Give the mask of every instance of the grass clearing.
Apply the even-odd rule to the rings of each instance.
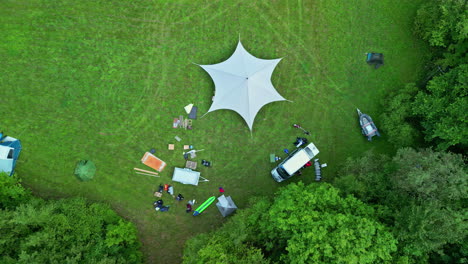
[[[225,221],[213,205],[198,218],[185,214],[185,204],[163,196],[164,202],[173,206],[168,213],[156,213],[152,207],[153,193],[161,182],[173,184],[176,194],[181,193],[188,199],[194,198],[200,203],[217,192],[221,185],[241,209],[253,195],[270,195],[283,184],[276,184],[269,174],[273,166],[269,161],[269,152],[284,156],[283,148],[293,148],[292,141],[302,133],[290,125],[297,122],[312,133],[310,139],[321,151],[318,157],[330,165],[323,171],[324,181],[330,180],[346,157],[357,156],[371,148],[381,152],[393,152],[384,136],[369,144],[361,134],[357,122],[356,106],[376,119],[381,112],[380,105],[387,92],[417,78],[426,55],[424,44],[412,35],[412,20],[420,1],[376,1],[364,0],[342,1],[148,1],[67,1],[20,0],[3,2],[0,11],[0,56],[4,59],[0,71],[0,83],[3,93],[0,110],[4,115],[0,129],[22,141],[23,149],[16,171],[39,196],[56,198],[78,196],[109,203],[123,216],[137,224],[147,262],[180,263],[184,241],[191,235],[215,229]],[[213,64],[227,59],[235,49],[239,35],[247,51],[260,58],[270,59],[284,57],[273,74],[272,81],[281,95],[295,103],[277,102],[265,106],[256,117],[252,136],[242,118],[234,112],[225,110],[216,111],[194,121],[194,130],[172,129],[172,119],[184,113],[184,105],[192,103],[199,107],[200,116],[209,109],[214,88],[209,75],[192,63]],[[212,169],[199,166],[202,176],[211,180],[196,187],[174,183],[170,180],[174,166],[183,167],[182,144],[192,144],[197,149],[205,149],[196,160],[206,159],[213,162]],[[169,163],[159,179],[135,174],[132,167],[144,168],[139,161],[145,151],[153,147],[157,149],[157,156]],[[95,162],[97,171],[94,181],[79,183],[73,175],[74,166],[79,159],[89,159]],[[385,53],[385,66],[376,70],[366,65],[364,53],[372,51]],[[290,181],[313,182],[313,170],[309,170]],[[167,143],[176,143],[176,151],[167,150]],[[180,144],[173,139],[176,135],[182,138]]]

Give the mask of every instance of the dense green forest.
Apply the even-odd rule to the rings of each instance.
[[[5,174],[0,174],[0,263],[121,263],[142,263],[142,255],[140,251],[141,244],[137,237],[137,231],[134,224],[121,218],[107,205],[96,203],[90,203],[81,198],[75,198],[55,200],[44,200],[33,196],[29,190],[21,186],[19,181],[15,176],[10,177]]]
[[[395,153],[382,153],[375,150],[363,153],[357,158],[348,158],[344,164],[339,164],[340,170],[326,182],[292,183],[281,187],[271,196],[252,196],[245,209],[240,209],[219,228],[193,236],[185,243],[178,241],[171,248],[183,244],[183,263],[395,263],[402,264],[427,263],[468,264],[468,174],[466,155],[468,140],[468,18],[467,0],[430,0],[424,2],[414,16],[414,34],[428,45],[431,51],[419,80],[396,86],[379,105],[385,110],[377,118],[384,138],[394,146]],[[121,217],[108,204],[91,202],[83,198],[45,199],[37,197],[23,185],[17,175],[11,177],[1,174],[0,179],[0,263],[143,263],[144,259],[135,223]]]

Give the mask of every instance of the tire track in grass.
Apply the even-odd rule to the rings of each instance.
[[[347,90],[342,89],[342,85],[340,85],[326,74],[321,74],[320,76],[326,82],[323,82],[324,86],[331,88],[342,98],[339,103],[333,102],[336,100],[331,101],[329,97],[324,97],[324,100],[318,100],[314,102],[319,106],[326,107],[325,109],[329,108],[331,104],[335,105],[334,110],[338,115],[348,113],[349,108],[354,108],[355,104],[345,98],[349,98],[349,89]],[[299,47],[302,51],[295,54],[306,54],[312,61],[314,67],[318,69],[317,62],[312,55],[308,51],[304,42],[298,35],[293,32],[288,28],[288,31],[295,40],[294,42],[300,44]],[[277,11],[270,6],[271,5],[266,5],[270,13],[272,13],[274,17],[280,17]],[[309,68],[306,72],[312,73],[312,68]],[[282,22],[283,27],[289,25],[285,22]],[[266,19],[262,13],[261,18],[266,21],[267,17]],[[271,22],[266,24],[271,28],[272,28]],[[327,94],[330,92],[325,92],[323,93]],[[344,106],[346,103],[347,107]],[[285,36],[283,35],[281,38]],[[285,43],[285,41],[282,42]]]
[[[129,120],[129,125],[135,129],[143,127],[149,121],[147,116],[148,109],[152,109],[150,104],[144,102],[152,100],[148,97],[157,98],[160,93],[160,88],[167,81],[168,71],[167,64],[159,63],[161,71],[160,70],[161,76],[156,86],[153,81],[155,69],[155,64],[154,60],[146,64],[146,76],[143,80],[143,88],[138,92],[139,96],[134,101],[133,105],[130,110],[130,115],[126,118]],[[166,53],[164,48],[160,49],[164,52],[158,52],[156,46],[152,45],[147,45],[147,43],[157,43],[157,34],[153,33],[152,31],[158,32],[165,32],[165,24],[163,23],[157,25],[147,25],[146,27],[142,27],[142,33],[148,36],[145,41],[141,41],[140,45],[144,47],[150,47],[147,51],[147,56],[153,58],[165,58]],[[147,13],[143,13],[143,20],[151,19],[152,15]],[[170,13],[166,11],[161,20],[165,22]],[[130,136],[125,139],[124,143],[128,143],[135,140]],[[119,131],[124,131],[127,127],[121,127]],[[167,4],[160,9],[165,11]],[[151,32],[145,33],[150,30]]]
[[[301,65],[306,64],[303,59],[304,54],[309,57],[313,64],[313,68],[303,67],[302,67],[306,72],[312,73],[312,68],[318,69],[319,68],[314,57],[309,53],[305,46],[304,42],[295,34],[290,30],[290,25],[284,23],[278,23],[288,30],[283,30],[288,32],[290,37],[291,36],[295,38],[295,43],[299,43],[301,45],[299,46],[304,52],[294,52],[286,57],[292,56],[295,61]],[[280,31],[275,29],[275,27],[269,22],[268,18],[261,12],[259,12],[259,16],[265,23],[274,32],[278,39],[286,48],[292,46],[284,39],[285,35],[279,33]],[[269,5],[265,6],[272,12],[274,17],[279,17],[279,13],[271,11],[272,7]],[[294,78],[290,78],[289,86],[291,87],[291,85],[295,80]],[[257,6],[257,11],[260,11],[258,7]]]
[[[317,62],[310,52],[308,52],[306,45],[302,39],[288,28],[288,31],[291,36],[294,37],[294,43],[299,43],[298,47],[303,51],[294,53],[304,55],[308,57],[312,61],[313,65],[316,69],[319,69]],[[333,88],[342,94],[345,94],[339,87],[336,82],[327,75],[324,75],[325,79],[327,79],[332,87]],[[268,11],[273,14],[273,17],[281,17],[277,11],[273,9],[271,5],[267,5],[264,1],[265,7],[269,9]],[[273,24],[269,23],[267,17],[261,12],[259,12],[259,16],[266,22],[266,25],[272,29],[274,29]],[[283,44],[288,43],[282,39],[286,36],[276,33],[280,31],[273,30]],[[297,54],[296,58],[297,59],[303,59],[303,56],[300,57]],[[284,22],[281,24],[284,26],[289,26]],[[302,14],[301,16],[301,20],[299,24],[302,24]],[[257,11],[261,11],[258,8],[257,6]]]
[[[288,38],[290,38],[290,35],[291,31],[289,30],[291,27],[291,11],[289,7],[290,5],[289,0],[287,0],[286,3],[287,18],[286,23],[287,21],[286,27],[288,30]]]
[[[331,104],[332,105],[336,106],[333,108],[336,116],[349,116],[349,109],[354,107],[354,104],[350,101],[346,99],[348,93],[343,90],[339,84],[325,74],[321,74],[321,76],[324,80],[324,87],[327,86],[332,88],[340,95],[341,95],[339,100],[333,100],[329,97],[324,97],[320,100],[316,100],[315,103],[316,105],[325,109],[329,109]],[[308,51],[305,47],[304,41],[295,34],[291,32],[290,28],[290,24],[286,23],[282,24],[287,26],[289,35],[294,37],[296,42],[300,44],[300,50],[301,48],[308,57],[313,58],[311,54],[306,51]],[[335,146],[333,145],[336,138],[335,136],[333,137],[328,137],[324,138],[326,144]],[[321,115],[320,119],[323,119],[323,115],[328,117],[331,111],[324,111],[319,115]],[[335,158],[336,149],[334,147],[330,151],[331,154],[330,158]],[[280,17],[277,12],[269,7],[271,12],[273,13],[275,17]],[[305,72],[311,73],[312,67],[307,69],[303,67]],[[265,15],[261,17],[266,21]],[[314,59],[312,63],[317,63]],[[301,87],[308,87],[308,85],[305,85]],[[271,27],[271,23],[267,25]],[[318,69],[317,65],[314,66]],[[321,129],[322,132],[325,128]],[[304,63],[300,64],[304,66]],[[316,113],[315,116],[319,116]]]
[[[161,104],[156,101],[156,106],[150,103],[144,103],[153,100],[159,96],[164,92],[164,88],[168,81],[169,74],[174,74],[168,70],[171,65],[167,62],[168,58],[169,47],[174,47],[171,40],[168,35],[170,28],[166,27],[166,22],[170,21],[171,9],[170,5],[166,4],[159,10],[165,10],[164,14],[159,19],[164,22],[157,25],[150,25],[145,27],[145,31],[152,31],[147,33],[146,42],[142,42],[142,46],[146,43],[158,43],[159,45],[152,45],[148,50],[148,57],[153,58],[147,66],[146,75],[144,82],[144,89],[142,90],[139,98],[135,103],[133,110],[138,116],[133,117],[132,125],[135,129],[139,129],[139,133],[143,135],[149,135],[150,133],[147,126],[151,112],[163,111]],[[143,241],[143,245],[146,261],[150,263],[156,263],[158,259],[167,258],[177,259],[179,258],[172,249],[176,248],[172,243],[170,237],[162,235],[166,232],[164,226],[156,226],[149,220],[138,221],[141,240]],[[144,12],[144,19],[153,19],[158,14],[147,13],[152,11]],[[149,219],[154,220],[149,210],[145,215],[145,219]],[[125,141],[130,142],[134,140],[130,138]],[[168,248],[173,253],[168,253]],[[155,74],[156,68],[158,71],[156,76]],[[161,223],[167,223],[167,220]],[[156,82],[153,78],[157,78]]]
[[[203,20],[200,24],[206,24],[229,12],[231,10],[227,9],[224,9],[224,11],[222,10],[219,11],[213,15],[212,15],[207,19]],[[196,17],[194,16],[204,12],[197,12],[197,14],[194,14],[188,17],[184,18],[184,20],[188,20],[187,23],[187,24],[191,21],[189,20],[193,18]],[[207,7],[202,10],[205,10],[212,6],[214,4],[212,4]],[[197,29],[196,27],[192,27],[192,29]],[[178,22],[175,22],[170,25],[175,24]]]
[[[291,67],[295,66],[300,67],[303,72],[302,76],[303,75],[312,75],[312,70],[314,67],[318,70],[318,67],[315,60],[305,47],[304,43],[301,41],[302,45],[299,47],[305,51],[301,52],[294,53],[291,57],[293,57],[294,61],[290,66]],[[292,90],[300,90],[300,88],[304,87],[311,88],[315,88],[309,84],[294,87],[295,81],[296,83],[300,79],[302,80],[298,83],[307,83],[311,82],[306,78],[290,78],[288,83],[286,87],[293,87],[295,88]],[[308,57],[312,60],[312,67],[308,67],[309,62],[304,62],[303,57],[299,57],[299,54],[303,54],[306,53]],[[281,24],[287,27],[287,32],[291,33],[289,35],[294,37],[294,38],[298,39],[297,35],[293,34],[290,29],[288,24]],[[262,15],[262,19],[267,23],[270,28],[273,28],[272,24],[267,21],[268,18]],[[320,100],[313,103],[318,107],[325,106]],[[279,36],[277,33],[278,37],[283,44],[288,43],[283,39],[284,35]],[[278,13],[275,12],[273,16],[278,17]],[[296,102],[296,100],[292,100]],[[285,45],[288,46],[290,45]]]
[[[128,90],[131,88],[125,87],[125,83],[123,82],[129,78],[124,78],[126,70],[131,77],[134,72],[131,67],[125,68],[120,67],[117,71],[124,71],[118,77],[118,79],[112,79],[112,83],[110,86],[115,88],[109,89],[108,96],[111,100],[108,102],[113,106],[107,107],[108,111],[114,112],[119,110],[124,112],[124,115],[122,115],[122,119],[118,119],[119,125],[115,125],[112,129],[112,134],[115,135],[119,134],[124,136],[128,131],[128,126],[127,120],[133,120],[133,113],[138,111],[131,111],[136,108],[133,107],[131,110],[129,105],[127,109],[122,109],[122,105],[125,105],[128,100],[124,99],[122,93],[119,92],[124,89]],[[135,54],[136,49],[134,44],[132,46],[132,41],[124,42],[124,46],[119,46],[119,49],[124,49],[124,51],[128,51],[128,54]],[[113,19],[108,19],[113,17],[111,16],[106,16],[101,23],[97,23],[95,18],[94,20],[96,25],[102,25],[103,23],[107,25],[109,20],[113,23],[117,20]],[[126,34],[133,31],[144,30],[144,27],[135,26],[127,30]],[[114,29],[117,31],[122,23],[116,23],[119,25],[106,28],[103,30],[108,30]],[[116,65],[126,64],[124,60],[121,60],[116,62]],[[116,107],[113,105],[119,105],[116,111]],[[129,86],[134,89],[136,86]],[[141,101],[141,97],[136,101]],[[125,8],[133,8],[132,6]],[[113,41],[112,37],[109,41]],[[107,131],[111,128],[106,128]],[[123,12],[121,9],[119,12]],[[102,96],[106,96],[103,93]],[[127,131],[125,134],[125,129]]]
[[[171,26],[173,25],[175,26],[178,24],[189,23],[191,18],[199,15],[205,13],[205,11],[212,7],[212,6],[221,2],[222,1],[206,1],[210,4],[206,5],[204,8],[196,9],[199,10],[183,18],[178,21],[173,22],[172,21]]]
[[[302,17],[303,11],[302,7],[303,3],[302,5],[302,0],[298,0],[297,2],[298,6],[299,20],[300,21],[299,26],[299,33],[301,34],[303,32],[302,27],[303,15]]]
[[[290,68],[298,67],[303,70],[302,77],[294,78],[288,78],[289,80],[288,84],[286,84],[286,87],[294,87],[293,90],[298,90],[303,87],[310,87],[310,84],[302,85],[298,86],[293,84],[300,79],[302,80],[297,83],[308,83],[309,81],[304,76],[312,75],[312,68],[319,68],[315,62],[316,60],[309,54],[305,48],[303,41],[301,48],[305,50],[307,55],[311,58],[314,66],[312,67],[307,67],[309,63],[304,62],[303,57],[299,58],[300,52],[289,54],[288,53],[287,57],[292,57],[294,61],[286,67]],[[292,34],[290,22],[290,18],[284,23],[277,23],[280,25],[286,26],[287,30],[280,31],[289,33],[286,35],[279,35],[272,25],[267,17],[261,13],[260,14],[261,17],[269,27],[273,29],[273,31],[278,37],[279,41],[283,43],[286,47],[290,46],[288,42],[283,39],[285,37],[291,38],[291,35],[297,39],[297,35]],[[280,17],[276,11],[273,17]],[[288,110],[289,106],[288,105],[284,105],[283,108]],[[290,17],[290,10],[288,5],[288,12]],[[272,7],[268,6],[269,10]],[[313,84],[316,81],[312,81]],[[318,103],[317,106],[321,106]],[[295,102],[299,101],[294,100]]]
[[[159,24],[172,31],[172,27],[178,27],[184,24],[190,24],[190,21],[192,18],[204,13],[214,5],[221,2],[219,1],[206,1],[210,3],[203,8],[199,9],[195,12],[194,12],[189,15],[184,17],[180,20],[168,23],[163,19],[154,19],[138,18],[126,16],[119,16],[107,15],[108,17],[113,18],[116,23],[120,23],[126,26],[126,22],[121,22],[122,19],[137,22],[142,22],[150,25]],[[170,7],[171,11],[178,8]],[[166,9],[168,3],[165,3],[164,9]],[[166,18],[170,13],[166,12]],[[228,8],[227,10],[224,13],[228,12]]]
[[[289,6],[287,9],[288,14],[288,18],[286,22],[283,20],[277,24],[286,29],[281,31],[279,30],[275,30],[275,27],[269,21],[268,17],[264,16],[263,8],[261,11],[258,6],[255,6],[257,10],[259,15],[269,28],[273,29],[273,31],[278,38],[284,44],[288,43],[284,38],[286,37],[291,40],[291,36],[295,38],[295,43],[299,43],[301,48],[305,51],[306,55],[314,62],[314,68],[318,68],[313,57],[311,55],[306,48],[304,43],[301,38],[291,30],[290,20],[289,16],[291,16]],[[271,17],[283,17],[268,3],[271,3],[267,1],[261,2],[272,15]],[[303,53],[293,52],[294,56],[297,58],[303,58]],[[300,23],[297,24],[302,25],[302,8],[300,8]],[[279,33],[285,31],[288,31],[288,36]],[[289,46],[288,44],[284,46]]]

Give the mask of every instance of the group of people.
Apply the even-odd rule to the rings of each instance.
[[[160,184],[158,189],[158,193],[156,191],[157,197],[161,197],[163,192],[165,191],[173,196],[174,191],[172,186],[167,184],[162,185]],[[162,212],[169,211],[170,206],[169,205],[165,206],[163,201],[164,200],[160,199],[153,203],[153,205],[156,211],[160,211]],[[196,200],[189,200],[186,206],[186,212],[188,213],[192,211],[192,206],[194,205],[195,201]],[[179,193],[175,198],[177,201],[181,201],[185,199],[183,195]]]
[[[169,194],[173,196],[174,196],[174,190],[172,186],[168,184],[163,184],[165,185],[160,184],[158,188],[158,191],[154,193],[156,197],[162,197],[163,192],[165,191]],[[153,203],[155,210],[158,211],[164,212],[169,210],[169,204],[168,206],[164,206],[163,203],[164,203],[162,199],[159,199]],[[180,201],[184,199],[184,197],[182,194],[178,194],[177,197],[174,198],[179,201]]]
[[[162,211],[160,212],[168,211],[170,206],[169,205],[165,206],[163,205],[164,203],[162,199],[156,200],[153,204],[156,211]],[[176,198],[174,198],[178,201],[181,201],[185,198],[184,197],[182,194],[178,194]]]
[[[156,211],[160,211],[162,212],[169,211],[170,206],[164,206],[163,204],[163,200],[161,199],[158,200],[153,203],[153,204]]]
[[[170,205],[164,206],[164,202],[161,198],[153,203],[153,205],[156,211],[159,211],[164,212],[169,211]],[[186,205],[186,213],[188,213],[192,212],[193,208],[192,208],[195,203],[195,200],[189,200]],[[161,185],[159,185],[159,189],[157,193],[163,193],[164,190],[168,191],[169,194],[169,186],[166,186],[167,184],[165,186]],[[179,193],[175,198],[179,202],[185,199],[183,195]],[[222,188],[224,187],[219,187],[219,192],[223,194],[226,191]]]

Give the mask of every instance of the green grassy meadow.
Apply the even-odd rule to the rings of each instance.
[[[278,184],[269,176],[274,164],[269,162],[269,152],[284,157],[283,148],[293,149],[294,137],[304,135],[291,124],[298,123],[311,132],[310,140],[321,150],[318,158],[329,166],[323,170],[324,181],[330,181],[347,157],[355,157],[370,149],[380,152],[394,152],[384,136],[370,143],[361,135],[355,109],[359,108],[376,119],[382,111],[380,105],[389,92],[420,77],[427,47],[412,34],[413,17],[422,0],[382,1],[358,0],[262,1],[216,0],[178,1],[109,1],[0,0],[0,55],[2,62],[0,69],[0,111],[3,117],[0,123],[0,130],[22,141],[23,149],[16,172],[38,196],[54,198],[82,196],[91,200],[109,203],[123,216],[137,224],[146,261],[150,263],[180,263],[184,243],[190,236],[215,229],[225,221],[214,205],[197,218],[185,213],[185,202],[178,203],[166,193],[162,199],[173,207],[166,213],[155,212],[152,206],[154,192],[160,183],[173,184],[176,194],[181,193],[188,199],[196,199],[199,204],[212,195],[218,195],[218,187],[222,186],[240,208],[246,207],[249,197],[257,195],[273,195],[277,188],[286,184]],[[279,93],[292,102],[277,102],[265,106],[256,117],[252,135],[242,118],[233,111],[219,110],[193,121],[194,130],[173,129],[172,119],[185,114],[184,106],[192,102],[199,107],[199,117],[209,109],[215,87],[208,74],[196,64],[215,64],[227,59],[235,49],[239,37],[247,50],[255,56],[266,59],[283,58],[273,73],[272,81]],[[184,167],[182,144],[192,144],[197,149],[204,149],[195,160],[207,159],[213,162],[213,168],[198,167],[202,176],[211,180],[196,187],[171,182],[173,167]],[[167,162],[168,166],[157,178],[134,174],[133,167],[145,168],[140,161],[142,154],[155,147],[157,156]],[[97,173],[93,182],[79,182],[73,175],[74,166],[81,158],[95,161]],[[385,66],[376,70],[366,64],[364,53],[373,51],[385,53]],[[314,173],[311,169],[289,181],[314,182]],[[176,150],[167,150],[167,143],[176,143]],[[183,139],[177,143],[174,135]]]

